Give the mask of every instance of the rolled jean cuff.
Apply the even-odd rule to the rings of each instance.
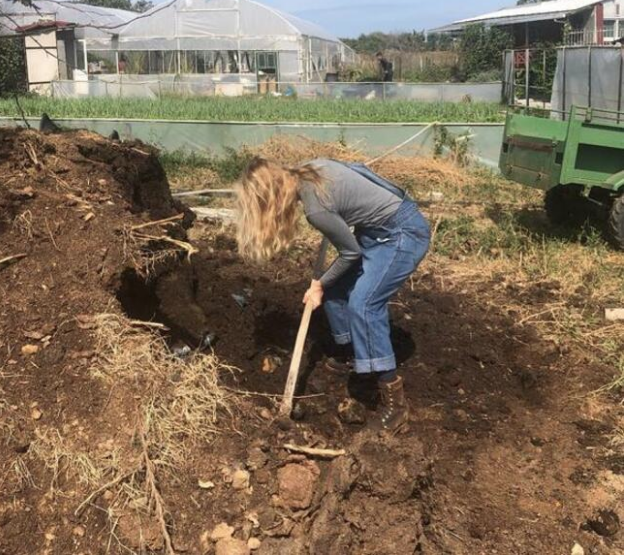
[[[352,341],[351,334],[349,333],[345,333],[347,334],[333,335],[332,336],[334,340],[337,345],[347,345],[351,343]]]
[[[378,372],[384,372],[396,369],[396,357],[393,355],[387,357],[374,359],[355,359],[355,372],[359,374],[364,374]]]

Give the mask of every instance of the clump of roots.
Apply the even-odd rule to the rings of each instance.
[[[138,274],[146,279],[156,275],[159,269],[165,268],[170,261],[179,260],[182,255],[188,259],[199,250],[186,241],[173,237],[170,228],[183,219],[184,214],[180,214],[170,218],[127,227],[123,228],[121,232],[123,240],[124,259],[130,259]]]

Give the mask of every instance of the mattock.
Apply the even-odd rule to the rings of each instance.
[[[281,417],[290,418],[292,412],[294,393],[296,388],[302,356],[313,308],[311,301],[307,301],[300,324],[297,336],[285,389],[279,413]],[[322,275],[329,242],[327,238],[323,238],[314,267],[313,274],[314,279],[319,279]]]

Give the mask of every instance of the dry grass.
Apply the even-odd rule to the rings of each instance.
[[[35,427],[35,437],[26,454],[17,456],[1,471],[0,487],[13,492],[27,486],[45,487],[51,498],[59,496],[75,499],[77,515],[90,505],[107,512],[111,528],[111,538],[126,550],[118,533],[120,522],[143,523],[162,537],[169,553],[173,553],[168,535],[168,517],[165,502],[159,490],[159,481],[170,478],[184,468],[190,447],[210,441],[219,431],[217,420],[220,415],[231,414],[235,399],[231,393],[220,386],[221,373],[233,370],[223,365],[211,354],[193,353],[183,360],[173,355],[162,338],[145,327],[115,314],[102,314],[94,318],[95,351],[99,354],[91,369],[94,378],[109,386],[118,406],[122,406],[126,414],[135,415],[134,420],[126,423],[129,428],[98,444],[98,419],[86,421],[84,429],[59,429],[41,424]],[[14,427],[8,406],[0,399],[0,432],[8,438]],[[44,466],[50,479],[48,484],[34,484],[31,472],[33,465]],[[107,491],[109,495],[105,510],[98,506],[98,497]],[[92,491],[85,497],[84,491]]]
[[[121,455],[121,446],[115,446],[108,450],[104,451],[93,449],[92,445],[71,440],[61,435],[59,430],[52,428],[41,428],[36,430],[36,439],[29,448],[29,459],[42,462],[52,477],[49,487],[49,492],[53,495],[66,494],[59,481],[82,484],[87,489],[97,487],[111,476],[121,471],[127,462]]]
[[[453,160],[446,157],[435,158],[430,156],[404,156],[395,155],[384,158],[371,167],[379,174],[392,181],[409,187],[415,184],[430,188],[435,188],[451,185],[459,188],[476,185],[479,179],[475,173],[459,166]],[[346,162],[361,162],[366,163],[370,158],[358,149],[346,147],[339,143],[323,143],[302,137],[292,137],[286,138],[277,136],[269,140],[262,145],[250,151],[254,154],[277,160],[288,165],[297,165],[316,158],[323,158],[334,159]]]
[[[162,337],[132,325],[124,318],[111,314],[104,314],[96,318],[96,350],[100,355],[100,360],[93,369],[94,374],[111,383],[122,381],[140,384],[145,393],[139,412],[151,444],[157,448],[159,464],[172,468],[183,466],[187,447],[200,441],[207,441],[218,432],[216,421],[219,413],[231,413],[232,396],[219,386],[220,373],[234,371],[223,365],[212,355],[196,353],[183,360],[170,352]]]

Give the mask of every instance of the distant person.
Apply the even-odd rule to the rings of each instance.
[[[393,82],[393,64],[388,60],[384,56],[380,50],[376,55],[377,60],[379,65],[379,71],[382,82]]]
[[[126,56],[122,54],[119,59],[118,66],[118,73],[123,74],[126,72],[127,64],[127,60]]]

